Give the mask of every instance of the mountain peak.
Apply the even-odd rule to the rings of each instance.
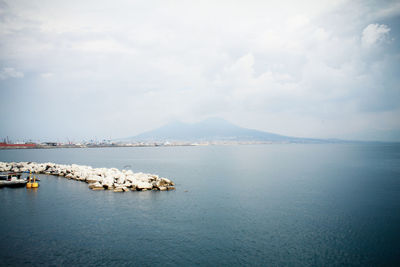
[[[219,117],[211,117],[196,123],[186,123],[178,121],[173,121],[157,129],[140,134],[131,138],[126,138],[135,141],[215,141],[274,141],[286,141],[291,138],[271,133],[244,128],[237,126]]]
[[[209,117],[201,121],[192,123],[186,123],[179,120],[173,120],[162,126],[162,127],[169,126],[173,126],[192,125],[212,125],[227,124],[231,124],[230,122],[222,118],[218,117]]]
[[[228,121],[222,118],[218,117],[210,117],[208,118],[207,118],[200,122],[198,123],[218,123],[231,124]]]
[[[236,126],[230,122],[224,119],[217,117],[210,117],[202,121],[193,124],[196,125],[204,127],[219,127],[217,128],[226,127],[239,127],[237,126]]]

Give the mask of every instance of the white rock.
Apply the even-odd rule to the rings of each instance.
[[[151,183],[142,181],[140,182],[139,182],[135,185],[137,189],[141,190],[146,189],[152,189],[153,185]]]
[[[89,185],[90,190],[91,189],[96,188],[103,188],[103,186],[98,182],[94,183],[93,183]]]
[[[112,188],[114,184],[114,179],[112,177],[108,176],[104,178],[102,182],[103,186],[106,188]]]
[[[86,177],[86,181],[89,183],[95,183],[100,181],[103,179],[99,176],[95,175],[90,175],[87,179]]]

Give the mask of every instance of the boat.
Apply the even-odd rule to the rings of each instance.
[[[16,144],[11,144],[4,142],[0,142],[0,148],[35,148],[36,146],[37,145],[32,143]]]
[[[26,179],[22,178],[21,179],[21,174],[15,173],[9,173],[5,174],[0,174],[0,187],[24,187],[28,181]]]

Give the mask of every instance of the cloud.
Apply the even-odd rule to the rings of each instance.
[[[78,2],[56,1],[44,1],[40,5],[32,1],[7,1],[2,14],[6,15],[0,22],[0,61],[3,66],[13,66],[12,71],[26,76],[23,80],[9,79],[0,96],[9,99],[9,106],[26,96],[33,100],[47,102],[45,106],[26,115],[22,109],[11,116],[16,120],[32,116],[28,124],[40,117],[42,125],[49,125],[56,119],[64,122],[65,135],[76,133],[69,129],[78,129],[82,137],[96,135],[129,136],[157,126],[172,118],[196,121],[208,116],[220,116],[244,126],[291,135],[356,138],[380,124],[380,129],[396,130],[400,125],[393,122],[400,109],[399,99],[398,76],[400,48],[395,24],[385,21],[385,17],[396,18],[400,5],[390,1],[323,1],[319,0],[293,1],[226,1],[189,3],[169,1],[119,1],[117,5],[102,0]],[[61,112],[56,105],[61,99],[75,108],[68,113]],[[14,127],[0,127],[0,136],[7,135],[4,129],[14,129],[15,133],[24,132]],[[7,118],[1,117],[0,124],[6,125]],[[55,131],[44,127],[37,131]]]
[[[21,72],[11,67],[4,67],[0,72],[0,80],[5,80],[11,78],[20,78],[24,77],[24,73]]]
[[[50,72],[45,72],[47,73],[41,73],[40,75],[41,77],[47,79],[45,78],[50,78],[54,76],[54,74]]]
[[[386,25],[382,24],[370,24],[363,30],[362,35],[362,44],[367,47],[373,46],[374,45],[388,40],[388,36],[391,29]]]

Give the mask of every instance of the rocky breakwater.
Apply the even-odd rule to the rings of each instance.
[[[79,165],[74,164],[70,165],[51,163],[18,162],[17,162],[0,162],[0,172],[27,172],[31,171],[32,173],[59,176],[88,183],[91,190],[112,190],[115,192],[138,191],[155,190],[165,191],[175,189],[174,184],[171,180],[159,176],[154,174],[142,173],[135,173],[130,170],[119,170],[115,168],[93,168],[89,166]]]

